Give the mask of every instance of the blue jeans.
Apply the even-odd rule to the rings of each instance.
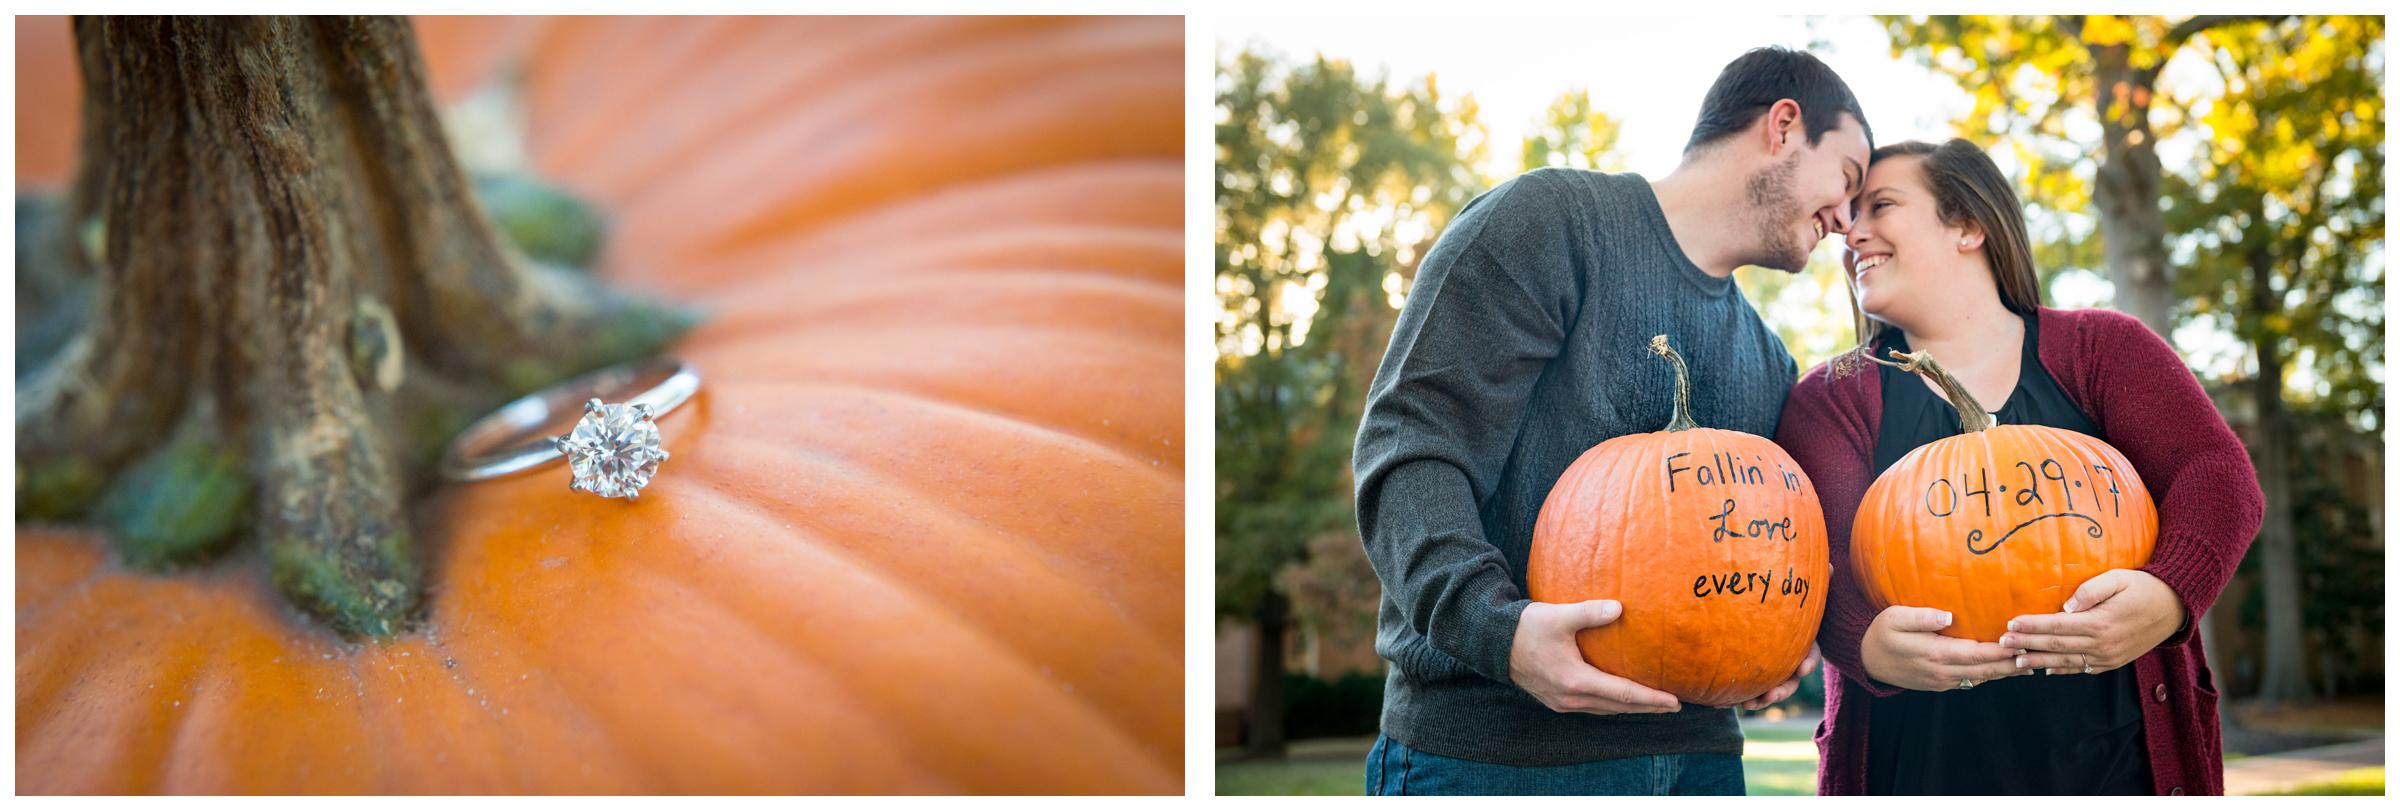
[[[1740,755],[1724,753],[1697,753],[1630,757],[1553,767],[1520,767],[1457,759],[1415,750],[1387,737],[1379,735],[1366,760],[1365,794],[1373,795],[1743,795],[1746,789]]]

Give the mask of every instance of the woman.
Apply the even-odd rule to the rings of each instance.
[[[1827,662],[1827,715],[1817,732],[1823,794],[2222,794],[2222,760],[2214,690],[2193,624],[2217,597],[2259,527],[2263,501],[2247,454],[2178,356],[2140,321],[2112,311],[2043,309],[2020,204],[1994,163],[1969,141],[1943,143],[1900,143],[1875,150],[1848,238],[1850,280],[1862,336],[1861,348],[1807,374],[1787,400],[1776,438],[1810,475],[1824,504],[1832,551],[1832,591],[1818,641]],[[1860,361],[1862,353],[1885,358],[1891,348],[1931,353],[2005,424],[2039,424],[2085,432],[2111,443],[2131,461],[2158,504],[2160,525],[2152,560],[2139,570],[2112,570],[2083,583],[2060,614],[2020,617],[1997,645],[1939,636],[1949,615],[1931,607],[1899,606],[1875,612],[1848,573],[1852,518],[1869,483],[1910,449],[1960,431],[1958,412],[1919,376]]]

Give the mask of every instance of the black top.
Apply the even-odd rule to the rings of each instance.
[[[2134,670],[2127,667],[2097,674],[2013,676],[1962,690],[1934,692],[1904,691],[1889,698],[1869,696],[1869,794],[2023,795],[2090,794],[2148,795],[2153,793]],[[1877,475],[1915,448],[1962,432],[1960,414],[1911,373],[1880,366],[1883,415],[1874,453]],[[2042,425],[2073,430],[2105,440],[2097,426],[2070,401],[2040,363],[2037,351],[2038,317],[2027,314],[2018,383],[1994,415],[1998,424]],[[1886,329],[1877,341],[1887,348],[1910,351],[1897,329]]]

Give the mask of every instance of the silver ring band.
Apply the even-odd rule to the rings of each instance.
[[[536,433],[559,415],[573,413],[588,399],[619,396],[638,391],[626,399],[626,405],[646,405],[651,413],[662,417],[697,393],[699,374],[691,365],[676,359],[663,357],[601,369],[514,400],[467,427],[452,441],[440,465],[443,477],[453,481],[477,481],[534,469],[563,457],[552,437]]]

